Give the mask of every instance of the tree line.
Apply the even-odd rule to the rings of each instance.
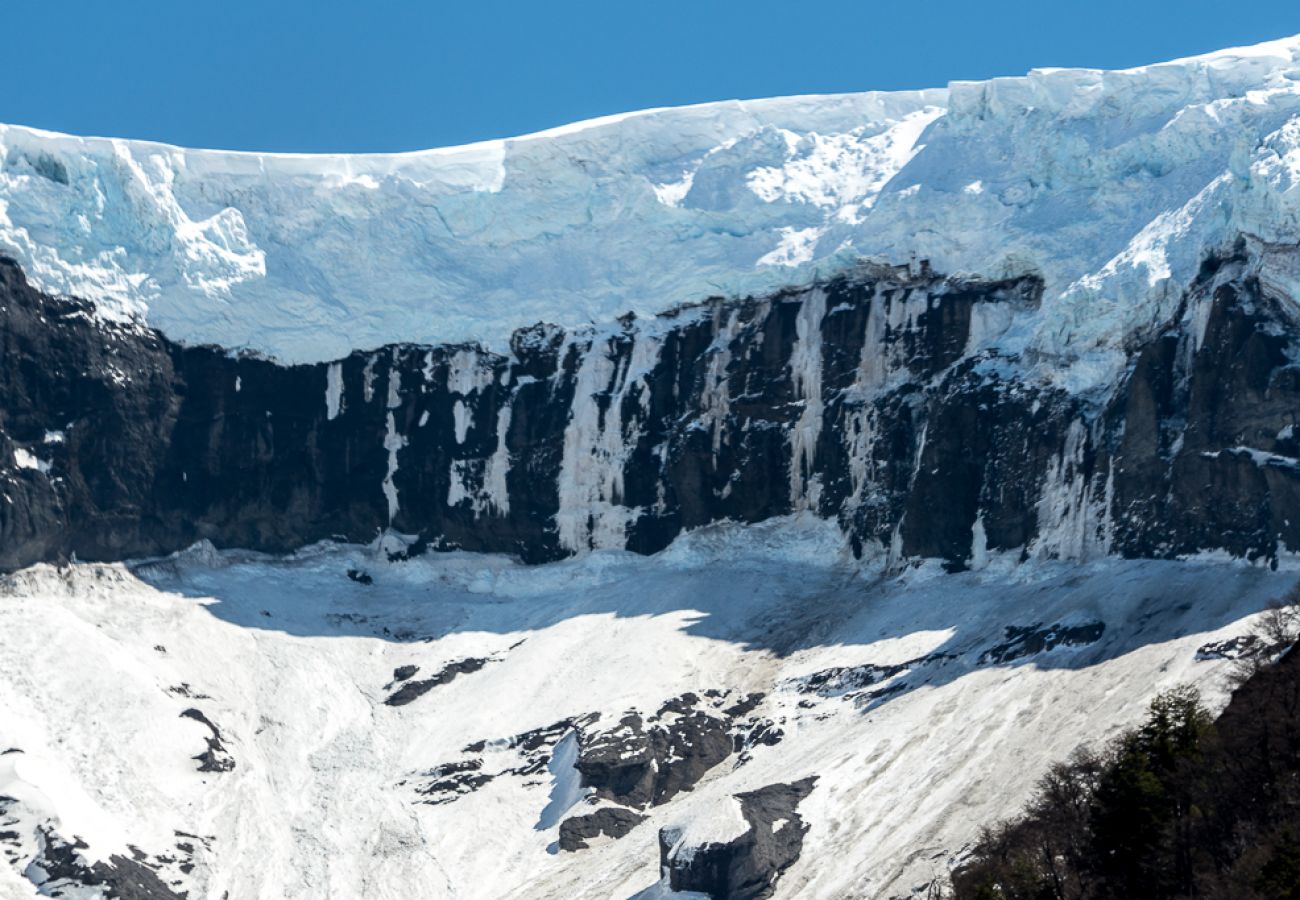
[[[1196,689],[1181,687],[1156,696],[1144,721],[1097,751],[1082,750],[1044,775],[1026,811],[1019,818],[985,829],[968,862],[952,876],[955,900],[1300,900],[1300,651],[1293,651],[1300,628],[1300,594],[1295,590],[1267,613],[1233,674],[1235,690],[1227,707],[1216,720],[1206,710]]]

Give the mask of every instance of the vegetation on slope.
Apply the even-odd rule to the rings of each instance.
[[[956,900],[1158,900],[1195,897],[1225,900],[1300,900],[1300,651],[1294,651],[1300,594],[1294,593],[1269,613],[1239,665],[1233,697],[1217,721],[1205,710],[1195,689],[1179,688],[1160,695],[1152,703],[1146,720],[1097,752],[1080,751],[1044,776],[1022,817],[986,830],[968,863],[953,876]]]

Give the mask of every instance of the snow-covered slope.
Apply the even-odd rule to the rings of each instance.
[[[1186,680],[1201,684],[1216,704],[1225,686],[1223,653],[1197,650],[1248,632],[1251,617],[1295,578],[1235,563],[1108,561],[1085,566],[993,560],[984,572],[948,577],[928,568],[884,580],[839,555],[840,536],[824,523],[802,519],[696,532],[654,558],[609,551],[533,569],[496,557],[448,554],[391,564],[365,548],[321,546],[286,559],[197,551],[134,569],[117,566],[35,567],[0,581],[0,635],[25,635],[0,655],[0,774],[0,897],[31,897],[46,877],[51,847],[82,838],[81,864],[136,855],[166,883],[197,897],[265,898],[618,898],[658,896],[660,829],[680,844],[677,861],[746,830],[733,795],[816,776],[796,815],[807,828],[800,856],[777,881],[777,898],[906,896],[942,876],[980,825],[1012,812],[1048,764],[1138,718],[1153,692]],[[718,707],[761,692],[758,704],[728,719],[744,747],[702,770],[694,788],[634,810],[645,817],[620,839],[597,838],[585,850],[560,850],[561,820],[614,804],[576,787],[574,733],[586,747],[629,709],[647,714],[685,693],[725,692]],[[390,705],[397,689],[469,658],[483,662],[403,704]],[[347,569],[364,570],[374,583],[348,579]],[[795,829],[789,814],[770,826]]]
[[[139,142],[59,136],[11,126],[0,129],[0,250],[13,254],[40,288],[92,298],[108,313],[142,312],[173,339],[253,349],[290,361],[320,361],[396,341],[451,342],[474,338],[500,346],[514,327],[542,320],[564,325],[607,320],[625,311],[653,312],[712,294],[757,291],[831,271],[862,255],[895,264],[926,257],[943,273],[997,276],[1038,272],[1047,283],[1044,306],[1005,339],[1087,364],[1054,374],[1066,386],[1083,388],[1112,373],[1125,338],[1166,318],[1206,252],[1246,234],[1266,256],[1270,243],[1291,241],[1300,220],[1300,37],[1259,46],[1127,71],[1051,70],[936,90],[721,103],[612,117],[513,140],[390,156],[298,156],[195,151]],[[1282,263],[1268,274],[1296,295],[1300,275]]]

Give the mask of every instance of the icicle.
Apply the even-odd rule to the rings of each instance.
[[[386,405],[387,409],[397,409],[400,405],[401,376],[398,367],[398,353],[395,348],[392,353],[388,382]]]
[[[453,405],[454,437],[457,444],[464,444],[471,421],[470,412],[463,400],[457,399]]]
[[[406,439],[397,433],[394,413],[390,411],[387,415],[387,429],[383,446],[388,452],[387,470],[382,486],[384,494],[387,500],[388,514],[388,521],[390,526],[399,508],[398,499],[398,491],[394,482],[394,478],[398,470],[398,451],[406,445]]]
[[[979,513],[972,527],[972,540],[970,569],[979,570],[986,568],[989,561],[989,553],[987,535],[984,524],[982,511]]]

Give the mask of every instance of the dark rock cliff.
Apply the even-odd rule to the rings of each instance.
[[[1041,286],[1031,278],[993,282],[944,278],[926,268],[863,268],[826,282],[761,298],[715,299],[657,318],[573,331],[542,325],[516,332],[501,355],[475,346],[390,346],[330,363],[288,367],[210,347],[180,347],[147,327],[98,320],[90,304],[36,292],[11,260],[0,263],[0,569],[60,558],[117,559],[170,552],[204,537],[219,546],[284,551],[327,537],[367,542],[386,529],[430,546],[513,553],[534,563],[606,545],[654,553],[684,530],[722,520],[752,522],[804,509],[838,519],[856,552],[942,559],[952,570],[980,564],[989,551],[1074,558],[1103,553],[1161,557],[1217,548],[1257,559],[1300,548],[1300,370],[1291,362],[1298,328],[1291,299],[1265,292],[1243,258],[1208,262],[1175,319],[1131,352],[1128,374],[1103,397],[1073,396],[1033,376],[1033,363],[980,349],[980,339],[1037,306]]]

